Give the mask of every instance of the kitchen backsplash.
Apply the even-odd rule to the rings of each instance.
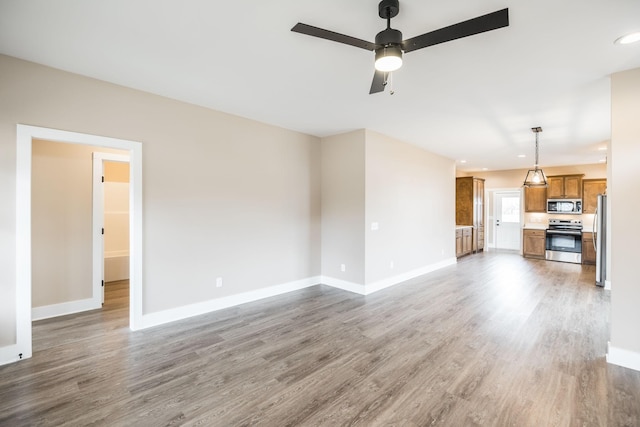
[[[583,223],[583,231],[593,231],[594,214],[588,214],[576,215],[564,214],[566,215],[558,214],[534,213],[524,213],[524,227],[530,226],[538,229],[541,226],[545,228],[548,223],[549,218],[576,219],[581,219]]]

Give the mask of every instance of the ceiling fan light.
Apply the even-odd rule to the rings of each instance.
[[[376,70],[384,72],[391,72],[396,70],[401,67],[403,62],[402,57],[402,51],[399,47],[395,46],[387,47],[380,48],[376,50],[375,59],[375,66]]]

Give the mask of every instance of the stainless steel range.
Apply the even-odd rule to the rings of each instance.
[[[549,219],[549,223],[546,232],[546,260],[548,260],[581,264],[582,244],[582,232],[583,226],[581,220],[559,219]]]

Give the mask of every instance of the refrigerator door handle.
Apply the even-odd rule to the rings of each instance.
[[[597,251],[596,241],[596,237],[597,231],[598,231],[596,227],[597,223],[598,209],[596,208],[595,210],[593,223],[592,244],[593,242],[594,251],[598,252]]]

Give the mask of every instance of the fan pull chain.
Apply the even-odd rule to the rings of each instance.
[[[390,71],[388,75],[389,93],[390,95],[394,95],[393,84],[393,79],[392,77],[393,73],[391,72]]]

